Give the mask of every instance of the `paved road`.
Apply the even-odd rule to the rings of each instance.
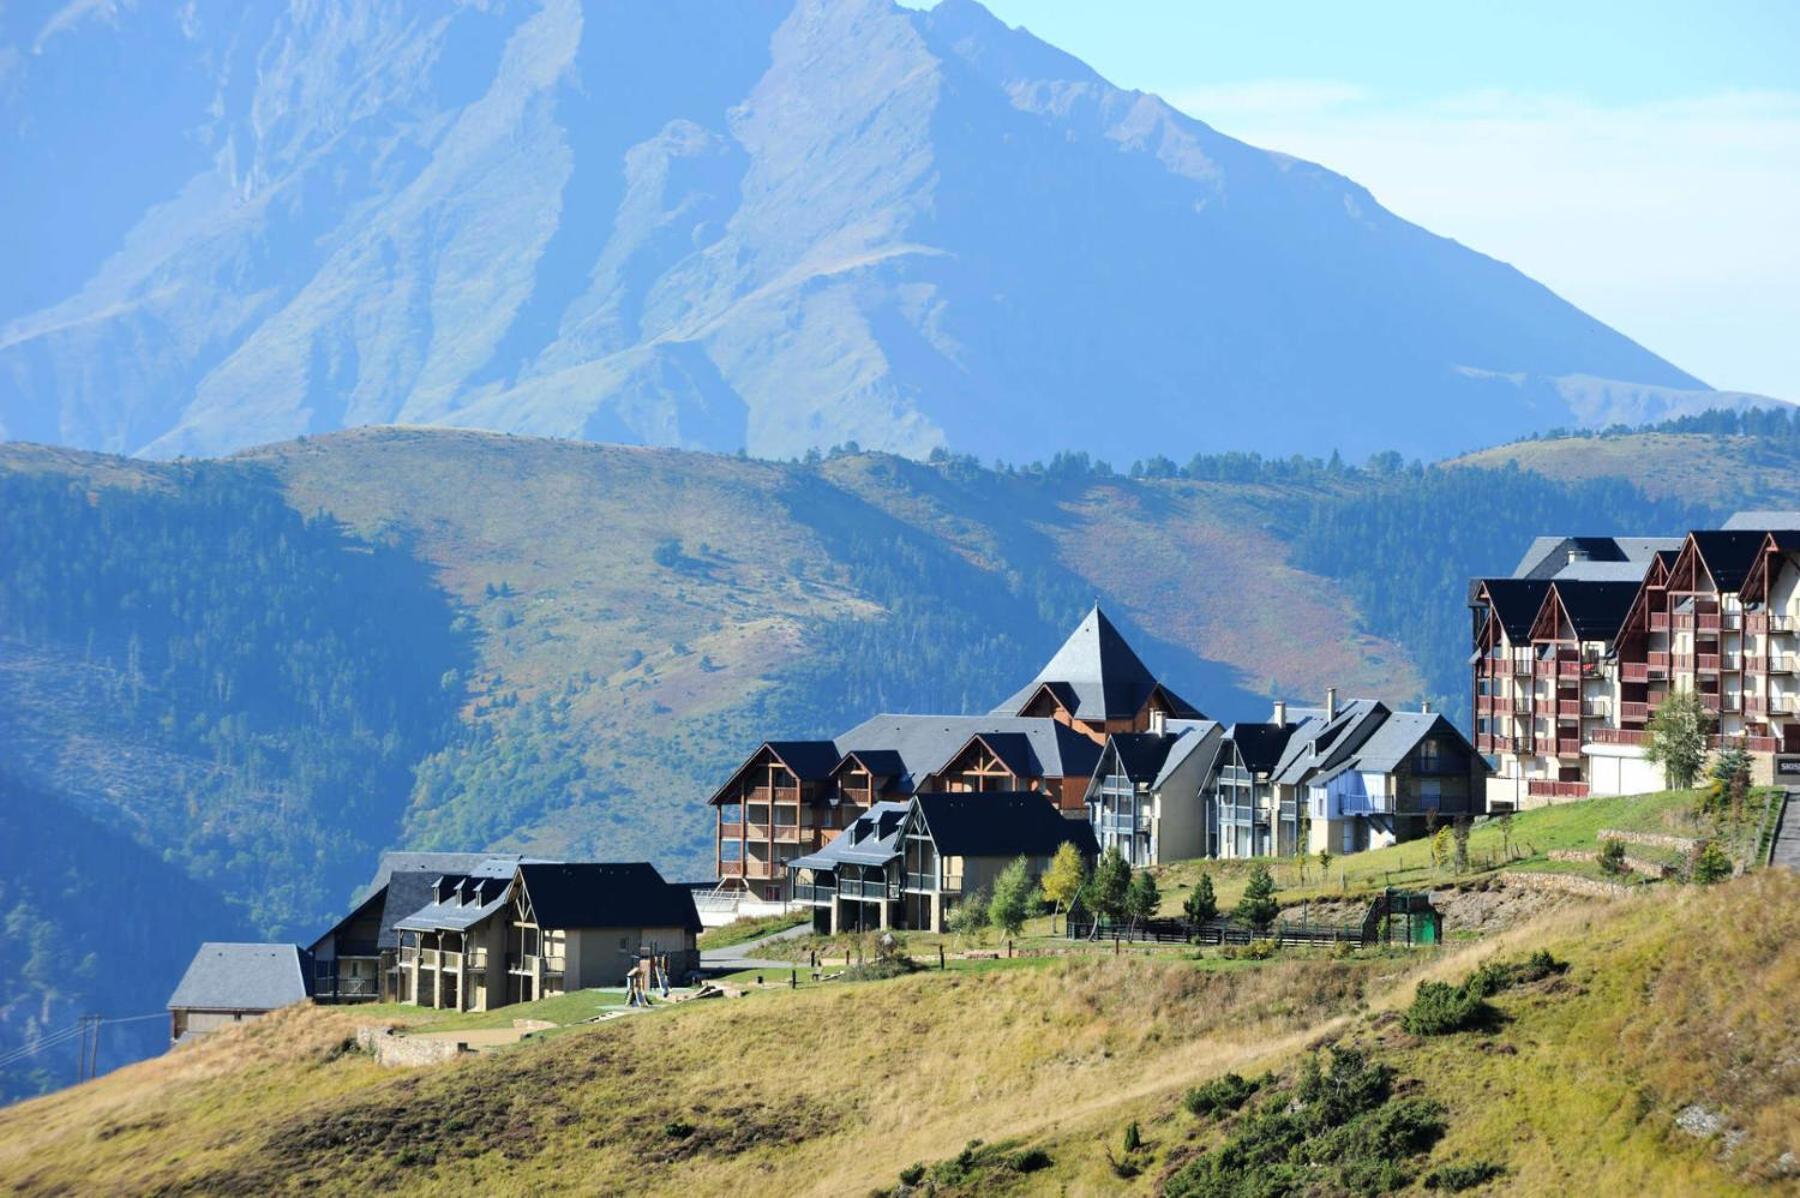
[[[794,967],[794,962],[757,957],[754,950],[771,943],[806,935],[812,930],[809,922],[758,939],[727,947],[701,950],[701,970],[712,973],[728,973],[751,969],[786,970]]]
[[[1800,871],[1800,789],[1789,789],[1783,813],[1780,819],[1771,856],[1771,864]]]

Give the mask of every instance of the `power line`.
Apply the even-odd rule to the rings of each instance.
[[[168,1017],[166,1012],[152,1012],[146,1014],[121,1017],[106,1017],[96,1014],[84,1014],[73,1024],[41,1035],[36,1039],[0,1052],[0,1068],[11,1066],[48,1049],[59,1047],[78,1038],[82,1039],[81,1054],[84,1061],[90,1058],[97,1062],[98,1027],[113,1024],[138,1022],[153,1019],[164,1019]],[[87,1039],[89,1028],[93,1028],[94,1040],[91,1049]]]

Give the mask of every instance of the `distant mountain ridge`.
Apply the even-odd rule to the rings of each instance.
[[[1569,305],[1521,273],[1390,215],[1363,188],[1319,166],[1236,142],[1149,95],[1114,88],[1087,66],[964,0],[917,12],[880,0],[676,0],[610,5],[550,0],[426,8],[391,0],[264,7],[200,0],[175,11],[12,4],[1,10],[0,154],[15,167],[0,206],[19,277],[0,285],[0,436],[143,455],[207,454],[365,423],[419,423],[784,456],[847,441],[919,457],[939,446],[1020,461],[1075,444],[1120,463],[1168,449],[1268,448],[1267,419],[1280,413],[1283,451],[1443,455],[1555,425],[1631,422],[1757,399],[1719,393]]]

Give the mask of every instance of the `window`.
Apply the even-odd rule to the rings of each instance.
[[[1426,770],[1438,770],[1441,765],[1441,744],[1436,738],[1429,738],[1420,745],[1420,768]]]

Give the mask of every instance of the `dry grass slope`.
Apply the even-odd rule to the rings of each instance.
[[[1129,1184],[1143,1191],[1213,1135],[1179,1107],[1183,1090],[1227,1071],[1286,1069],[1312,1045],[1360,1042],[1450,1111],[1450,1130],[1431,1161],[1490,1159],[1505,1164],[1507,1193],[1734,1194],[1777,1177],[1783,1152],[1800,1153],[1800,1074],[1791,1039],[1800,1021],[1800,878],[1770,872],[1707,891],[1675,890],[1553,914],[1482,943],[1416,961],[1289,959],[1252,969],[1202,970],[1180,959],[1073,959],[1031,969],[941,974],[704,1003],[571,1032],[476,1060],[409,1074],[384,1073],[344,1047],[353,1013],[297,1009],[73,1090],[0,1113],[0,1173],[21,1193],[352,1192],[373,1187],[518,1194],[565,1187],[680,1192],[851,1193],[891,1184],[907,1164],[952,1157],[970,1137],[1043,1148],[1054,1163],[1029,1179],[1029,1188],[1087,1194],[1121,1187],[1106,1158],[1129,1121],[1142,1121],[1155,1166]],[[1506,1020],[1497,1031],[1423,1040],[1404,1035],[1393,1018],[1421,977],[1458,979],[1483,960],[1542,947],[1573,963],[1565,976],[1494,999]],[[1674,1113],[1699,1103],[1732,1130],[1704,1141],[1674,1128]]]

